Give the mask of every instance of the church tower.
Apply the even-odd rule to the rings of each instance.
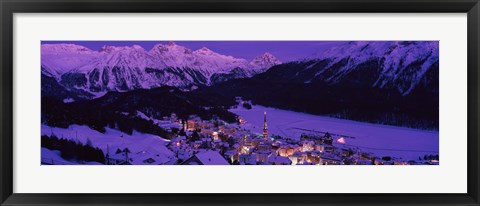
[[[264,112],[264,118],[263,133],[263,138],[266,139],[268,138],[268,132],[267,123],[266,112]]]

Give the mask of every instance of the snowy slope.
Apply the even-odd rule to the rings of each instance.
[[[430,41],[426,42],[422,41],[406,42],[382,41],[369,42],[367,41],[354,41],[330,49],[313,57],[319,61],[326,60],[329,62],[327,66],[317,72],[312,78],[318,77],[322,78],[325,82],[336,83],[348,79],[350,75],[359,70],[364,69],[363,65],[367,64],[371,67],[379,67],[381,71],[373,71],[376,79],[373,82],[372,87],[383,88],[388,87],[395,88],[401,93],[405,95],[409,94],[421,81],[426,74],[428,70],[438,69],[439,53],[439,43],[435,41]]]
[[[41,60],[42,72],[45,74],[58,79],[61,75],[81,66],[95,59],[99,56],[99,52],[91,50],[85,47],[79,45],[69,44],[43,44],[41,47]]]
[[[93,146],[102,149],[105,154],[109,153],[111,156],[114,155],[117,148],[121,149],[128,148],[131,152],[131,156],[134,164],[142,164],[142,160],[153,157],[162,163],[175,159],[173,152],[171,151],[164,145],[169,141],[154,135],[141,133],[134,131],[132,135],[129,135],[113,129],[107,128],[107,132],[103,134],[95,130],[90,129],[88,126],[72,125],[67,129],[51,127],[42,124],[41,129],[41,135],[51,135],[53,134],[59,137],[78,141],[85,144],[89,140],[91,141]],[[52,158],[52,155],[45,153],[45,157]],[[42,158],[44,157],[42,152]]]
[[[41,150],[41,161],[42,165],[76,165],[80,164],[91,165],[103,165],[100,163],[92,161],[88,162],[82,162],[70,161],[66,160],[61,157],[61,152],[57,150],[52,150],[42,147]]]
[[[45,148],[42,147],[41,150],[41,161],[43,165],[72,165],[76,163],[72,162],[66,160],[61,157],[60,151],[56,150],[52,150]]]

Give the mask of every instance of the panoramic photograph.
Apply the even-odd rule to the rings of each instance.
[[[439,41],[41,41],[41,165],[312,165],[324,166],[333,165],[414,165],[431,166],[440,164],[439,153]]]

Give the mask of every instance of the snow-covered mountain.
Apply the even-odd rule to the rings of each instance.
[[[200,92],[204,95],[218,96],[241,97],[256,104],[274,108],[303,112],[318,115],[325,115],[354,120],[427,129],[438,129],[439,99],[439,63],[438,42],[352,42],[339,45],[312,58],[276,65],[264,72],[250,78],[238,79],[229,81],[193,91]]]
[[[59,80],[61,84],[68,88],[82,89],[93,92],[112,91],[123,91],[141,88],[152,88],[162,86],[173,86],[186,88],[197,85],[209,85],[215,82],[224,81],[234,78],[249,77],[265,71],[270,67],[282,63],[272,55],[266,52],[249,63],[247,60],[217,53],[205,47],[194,51],[170,41],[168,44],[157,44],[149,52],[137,45],[120,47],[112,46],[104,46],[98,51],[93,51],[82,46],[69,44],[42,44],[42,70],[43,74],[53,77]],[[212,76],[216,78],[212,82]]]
[[[439,41],[416,41],[410,42],[402,41],[396,42],[369,41],[365,42],[346,42],[310,58],[292,62],[282,63],[268,52],[250,61],[217,53],[207,48],[192,50],[172,42],[167,44],[158,44],[148,51],[139,46],[120,47],[106,46],[97,51],[75,45],[42,45],[42,101],[46,101],[46,108],[57,114],[56,107],[50,106],[60,99],[65,102],[93,98],[91,92],[103,94],[109,91],[122,91],[133,90],[128,92],[112,92],[94,101],[76,101],[79,107],[72,110],[80,116],[90,116],[90,111],[78,112],[81,108],[92,108],[88,105],[97,104],[103,107],[105,103],[112,112],[128,110],[150,112],[164,111],[168,115],[171,109],[183,109],[175,112],[185,112],[184,108],[191,107],[192,114],[211,114],[202,110],[203,106],[232,106],[237,96],[265,106],[319,115],[326,115],[354,120],[419,128],[438,129],[439,97]],[[194,89],[198,85],[212,85]],[[134,90],[147,87],[149,90]],[[161,86],[173,86],[156,88]]]
[[[192,50],[172,42],[165,44],[158,44],[148,51],[137,45],[124,47],[106,46],[97,51],[93,51],[85,47],[71,44],[42,44],[42,73],[55,78],[60,84],[68,89],[79,89],[91,92],[123,91],[141,88],[153,88],[163,86],[173,86],[185,89],[193,88],[198,85],[210,85],[232,79],[251,77],[262,72],[262,77],[283,81],[307,83],[322,82],[330,84],[364,86],[383,89],[394,89],[403,95],[407,95],[419,86],[434,88],[438,78],[439,46],[437,41],[355,41],[342,44],[305,60],[283,64],[268,52],[255,58],[251,61],[217,53],[205,47],[197,50]]]
[[[257,57],[250,62],[251,68],[255,69],[256,71],[261,70],[259,71],[264,70],[276,65],[283,63],[271,54],[267,52],[262,55]]]
[[[98,57],[98,52],[79,45],[69,44],[43,44],[41,47],[41,59],[42,73],[46,74],[49,76],[59,79],[62,74],[73,69],[77,68]]]
[[[306,65],[299,71],[297,71],[297,76],[302,73],[308,73],[302,81],[306,83],[317,81],[323,81],[331,84],[346,83],[361,83],[368,84],[375,88],[394,88],[404,95],[408,94],[417,86],[421,84],[427,84],[431,76],[438,81],[439,46],[438,42],[432,41],[427,42],[423,41],[402,42],[386,41],[377,41],[373,42],[363,41],[355,41],[346,43],[337,47],[332,48],[310,59],[300,62]]]

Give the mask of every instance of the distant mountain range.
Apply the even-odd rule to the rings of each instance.
[[[91,50],[83,46],[71,44],[42,44],[42,74],[54,78],[68,90],[79,89],[91,92],[122,91],[153,88],[163,86],[172,86],[187,89],[200,85],[210,85],[215,82],[226,81],[230,79],[249,77],[263,72],[272,66],[282,63],[270,53],[265,53],[249,62],[247,60],[217,53],[205,47],[194,50],[178,45],[172,41],[165,45],[157,44],[149,52],[137,45],[124,47],[104,46],[98,51]]]
[[[213,96],[230,96],[225,98],[233,98],[239,96],[253,101],[254,103],[282,109],[291,110],[313,114],[324,115],[369,122],[405,126],[419,128],[437,129],[439,116],[439,63],[438,42],[350,42],[308,59],[273,66],[265,72],[254,76],[250,78],[236,79],[197,89],[193,92]]]
[[[204,107],[214,107],[233,106],[236,96],[241,96],[258,104],[277,108],[363,121],[428,129],[438,129],[439,99],[439,43],[434,41],[356,41],[346,43],[301,60],[283,63],[268,52],[250,61],[216,53],[205,47],[194,51],[171,42],[165,45],[159,44],[148,51],[139,46],[123,47],[104,46],[97,52],[81,46],[69,44],[42,44],[42,97],[52,97],[65,102],[94,98],[114,91],[116,96],[142,94],[141,98],[135,98],[135,104],[129,102],[124,98],[122,104],[135,105],[152,104],[157,97],[146,98],[149,94],[158,95],[152,88],[162,87],[179,89],[183,92],[175,92],[176,100],[191,103],[195,100],[206,98],[193,104],[191,111],[200,111]],[[127,94],[122,91],[143,90]],[[76,105],[88,105],[79,101]],[[163,112],[173,112],[174,108]],[[108,105],[104,102],[98,105]]]

